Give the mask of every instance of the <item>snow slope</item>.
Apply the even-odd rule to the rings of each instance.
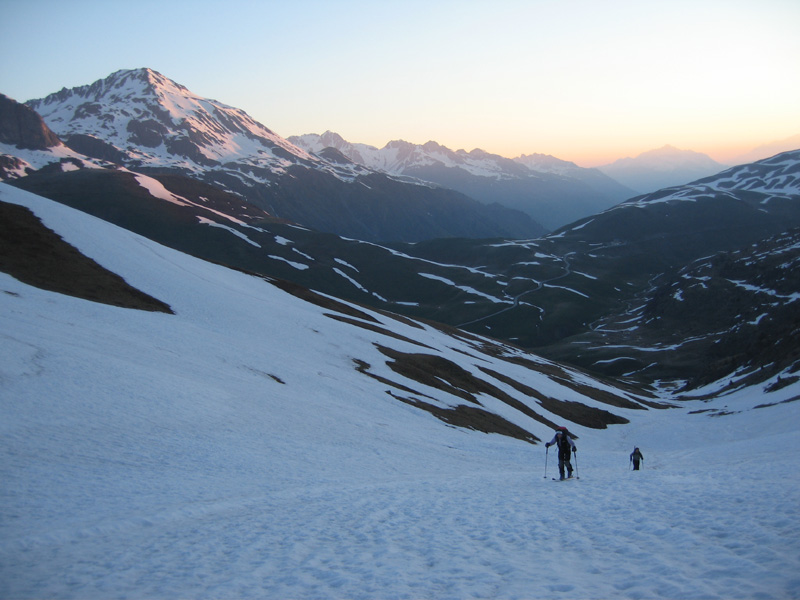
[[[668,188],[632,199],[610,209],[610,211],[631,206],[644,206],[661,202],[680,201],[696,202],[701,198],[721,194],[734,194],[738,192],[748,192],[754,196],[761,195],[758,199],[762,204],[783,200],[793,201],[800,193],[800,150],[794,150],[777,155],[752,164],[733,167],[708,178],[704,178],[676,188]]]
[[[324,309],[298,300],[262,280],[197,260],[57,204],[0,184],[0,200],[27,205],[66,240],[138,288],[171,305],[175,315],[121,309],[45,292],[0,273],[0,593],[3,598],[741,598],[800,598],[800,524],[798,520],[799,404],[797,383],[767,394],[756,388],[706,402],[689,401],[674,410],[625,411],[632,423],[599,431],[578,427],[577,481],[553,482],[556,458],[541,445],[446,426],[425,412],[389,398],[382,383],[358,374],[352,359],[366,360],[377,375],[393,377],[370,332],[327,318]],[[464,360],[465,347],[427,327],[413,335],[455,360]],[[637,444],[645,455],[644,470],[629,472],[628,455]],[[535,422],[530,430],[547,440],[552,432]],[[398,321],[391,326],[406,336],[412,328]],[[544,378],[524,382],[533,387],[548,385]]]

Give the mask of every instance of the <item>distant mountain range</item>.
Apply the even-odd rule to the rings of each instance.
[[[538,222],[552,230],[610,207],[635,195],[634,191],[623,186],[595,169],[586,169],[548,155],[523,155],[513,160],[477,149],[467,152],[463,150],[453,151],[433,141],[420,145],[398,140],[390,142],[381,149],[368,145],[346,141],[338,134],[329,131],[322,134],[310,134],[289,137],[289,141],[311,153],[320,154],[331,148],[340,152],[354,163],[395,176],[409,177],[461,192],[484,203],[496,203],[525,212]]]
[[[735,167],[696,181],[630,199],[538,238],[475,239],[450,237],[388,244],[318,231],[299,219],[284,219],[238,192],[238,186],[219,183],[250,172],[242,162],[222,162],[224,154],[236,155],[248,141],[264,149],[262,168],[276,178],[260,185],[278,196],[283,185],[292,186],[290,173],[302,173],[308,187],[314,179],[364,187],[373,179],[412,189],[437,189],[355,163],[333,146],[284,156],[292,142],[248,137],[241,122],[215,105],[191,113],[196,122],[175,125],[171,116],[160,116],[176,128],[144,145],[122,145],[117,136],[141,140],[146,127],[112,110],[105,119],[92,119],[98,135],[74,132],[66,138],[75,148],[62,144],[33,108],[0,98],[0,175],[11,184],[74,207],[194,256],[279,280],[288,290],[301,295],[315,291],[389,312],[458,327],[454,335],[483,334],[534,350],[551,358],[646,385],[665,379],[680,380],[687,391],[729,375],[733,384],[746,378],[764,381],[778,373],[795,378],[800,366],[796,268],[796,228],[800,227],[800,150]],[[108,80],[94,92],[65,92],[49,104],[54,121],[66,129],[75,114],[76,130],[95,109],[89,98],[120,96],[127,111],[141,104],[128,97],[132,81],[154,76],[147,70],[119,78],[110,90]],[[183,142],[200,153],[196,160],[165,149],[180,143],[181,135],[205,143]],[[307,211],[321,210],[318,196],[309,195]],[[465,153],[464,164],[474,169],[479,153]],[[375,210],[383,210],[377,195],[372,197]],[[424,152],[448,154],[432,145]],[[529,169],[517,161],[505,168]],[[142,102],[149,116],[156,105]],[[187,96],[169,95],[171,102]]]
[[[188,89],[149,69],[119,71],[91,85],[61,91],[28,103],[69,149],[95,159],[109,161],[140,172],[182,174],[227,191],[281,219],[297,222],[316,229],[371,241],[416,241],[437,237],[533,237],[546,230],[523,213],[494,204],[489,206],[452,190],[396,178],[353,163],[336,153],[310,154],[277,135],[239,109],[191,93]]]
[[[688,150],[680,150],[667,144],[662,148],[645,152],[634,158],[622,158],[609,165],[598,167],[598,170],[641,194],[653,192],[664,188],[687,184],[701,178],[716,174],[727,168],[704,154]]]
[[[586,169],[551,156],[532,154],[510,159],[477,150],[452,150],[431,141],[422,146],[394,140],[381,149],[347,141],[331,132],[282,138],[241,110],[198,95],[151,69],[122,70],[92,84],[58,92],[28,103],[69,149],[97,160],[105,160],[144,172],[182,173],[236,194],[278,218],[300,223],[316,229],[371,241],[418,241],[440,237],[535,237],[601,211],[638,194],[693,181],[725,168],[702,154],[667,147],[596,169]]]
[[[732,164],[744,164],[759,161],[777,154],[793,150],[800,148],[800,134],[799,134],[782,139],[766,143],[736,158]]]

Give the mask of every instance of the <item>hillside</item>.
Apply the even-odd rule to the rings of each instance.
[[[794,516],[798,485],[788,474],[799,466],[798,382],[778,387],[777,379],[719,396],[724,380],[704,389],[707,399],[654,398],[606,383],[501,343],[343,302],[193,258],[64,206],[0,183],[0,202],[29,209],[63,240],[107,273],[92,276],[101,297],[112,274],[170,308],[167,312],[122,308],[34,287],[0,273],[2,444],[0,448],[0,596],[17,598],[198,597],[384,598],[429,597],[551,598],[561,594],[577,597],[785,598],[798,595],[799,545]],[[577,436],[577,481],[552,482],[556,458],[541,445],[563,423]],[[628,454],[638,444],[645,455],[644,471],[628,472]],[[604,425],[589,417],[612,414],[628,422]],[[18,255],[20,245],[2,244],[3,254]]]
[[[649,357],[654,347],[675,348],[675,336],[664,328],[639,351],[625,339],[609,345],[595,334],[601,323],[625,322],[659,278],[668,280],[693,261],[716,254],[740,251],[800,224],[797,184],[798,152],[735,168],[692,184],[636,198],[538,240],[436,240],[410,245],[382,246],[316,232],[277,221],[259,208],[237,202],[237,197],[184,177],[161,175],[157,178],[116,170],[83,168],[47,168],[15,180],[14,184],[90,213],[176,249],[198,257],[266,275],[286,279],[334,296],[418,318],[431,319],[511,342],[606,375],[634,377],[642,385],[667,377],[688,380],[690,386],[701,385],[707,375],[699,370],[691,344],[669,354],[671,360],[655,363]],[[728,360],[717,363],[735,371],[746,366],[766,376],[776,365],[750,361],[747,335],[726,341]],[[717,300],[708,295],[709,307],[685,312],[686,326],[674,331],[703,332],[707,344],[721,340],[722,331],[701,316],[715,310]],[[763,315],[775,310],[769,296],[752,296],[753,309]],[[779,326],[763,339],[764,344],[783,344],[784,332]],[[760,287],[756,272],[750,271],[745,284]],[[602,357],[593,355],[599,338]],[[684,365],[685,371],[677,372],[669,365]],[[780,324],[787,315],[768,318]]]
[[[448,223],[476,237],[486,220],[440,198],[421,221],[412,198],[428,186],[407,183],[352,163],[334,148],[276,159],[292,145],[249,120],[244,112],[196,96],[152,71],[122,72],[97,84],[53,95],[46,104],[54,122],[68,121],[79,131],[110,123],[106,142],[79,132],[68,135],[73,149],[63,144],[32,109],[3,100],[4,132],[0,173],[16,186],[67,204],[193,256],[266,276],[283,279],[336,297],[416,318],[428,319],[507,341],[605,376],[624,376],[644,387],[665,379],[683,380],[688,390],[737,371],[765,380],[780,371],[793,377],[797,343],[791,325],[796,319],[794,302],[778,307],[767,293],[750,295],[753,327],[740,325],[741,310],[723,324],[702,315],[714,315],[721,298],[706,294],[673,325],[659,328],[627,325],[652,292],[698,259],[746,250],[800,225],[797,151],[728,170],[708,178],[631,199],[538,239],[452,239]],[[327,182],[360,178],[359,194],[368,194],[371,214],[391,228],[402,222],[442,238],[414,243],[375,244],[360,239],[323,233],[277,217],[231,190],[199,180],[232,156],[247,156],[274,174],[306,164],[308,175],[281,182],[274,193],[307,198],[312,190],[301,191],[313,179],[328,199],[338,194]],[[123,126],[131,116],[118,112],[144,86],[154,97],[144,103],[151,112],[162,102],[174,110],[163,123],[192,118],[182,129],[161,131],[158,147],[136,146],[142,134]],[[426,144],[424,157],[414,146],[396,145],[397,158],[420,160],[436,155],[467,168],[521,172],[531,168],[478,152],[454,154],[434,144]],[[296,205],[312,217],[332,221],[343,214],[336,203],[302,202]],[[169,150],[184,134],[211,164],[193,162],[192,155]],[[571,167],[538,155],[526,161],[559,174]],[[765,287],[753,268],[737,281],[737,289]],[[243,137],[252,146],[273,147],[272,159],[242,153]],[[146,174],[110,162],[124,142],[131,155],[123,158]],[[406,198],[399,209],[380,191],[387,182]],[[765,348],[780,348],[785,361],[770,360]],[[753,345],[749,335],[731,331],[755,329],[759,342]],[[113,99],[107,108],[98,108],[90,99]],[[362,227],[372,227],[356,213],[347,213]],[[655,348],[662,348],[659,361],[652,360]]]
[[[637,197],[536,240],[520,240],[501,243],[465,242],[459,244],[428,242],[407,250],[417,256],[438,263],[460,262],[483,273],[503,274],[498,277],[475,277],[469,284],[476,289],[468,309],[457,312],[457,324],[471,331],[505,339],[559,360],[573,362],[607,375],[636,377],[642,382],[677,377],[688,381],[690,386],[701,385],[708,373],[703,373],[691,344],[683,345],[679,331],[692,338],[702,335],[706,345],[717,343],[726,349],[717,365],[727,364],[729,369],[768,374],[761,367],[778,368],[771,360],[750,362],[745,356],[755,357],[748,335],[729,336],[725,333],[740,325],[745,313],[729,314],[731,320],[720,330],[718,321],[706,317],[718,310],[720,298],[710,293],[702,297],[707,304],[680,312],[684,324],[674,329],[651,327],[647,343],[636,344],[637,333],[630,333],[641,321],[631,321],[655,284],[672,281],[694,261],[719,254],[721,260],[737,260],[737,252],[746,257],[751,244],[777,248],[768,240],[800,225],[800,150],[731,169],[697,182]],[[776,303],[773,294],[749,294],[750,310],[779,326],[772,328],[755,327],[763,338],[760,344],[797,348],[797,339],[790,324],[796,320],[797,303]],[[768,289],[770,284],[761,279],[758,269],[750,269],[738,285]],[[797,293],[796,281],[790,279],[780,285],[781,295]],[[658,362],[652,354],[655,347],[664,348],[658,356],[670,359]],[[606,324],[619,332],[606,337]],[[671,366],[679,364],[687,368],[679,373]],[[442,310],[439,318],[451,323]]]
[[[745,386],[750,377],[762,380],[778,373],[783,373],[782,385],[800,379],[800,302],[800,229],[793,229],[736,251],[724,252],[699,259],[676,273],[660,277],[624,312],[600,319],[584,334],[562,340],[546,353],[552,357],[563,356],[573,363],[614,375],[632,372],[652,372],[652,377],[687,379],[698,385],[720,379],[734,373],[730,386]]]

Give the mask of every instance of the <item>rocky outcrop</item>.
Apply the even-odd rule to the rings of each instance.
[[[60,145],[61,141],[44,123],[40,116],[31,108],[4,95],[0,94],[0,142],[14,145],[21,149],[41,150]]]

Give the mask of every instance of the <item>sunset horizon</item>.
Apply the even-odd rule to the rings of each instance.
[[[768,0],[758,4],[681,0],[668,4],[619,0],[607,3],[500,0],[496,3],[439,1],[384,2],[302,0],[292,4],[232,0],[222,12],[208,0],[106,4],[93,0],[65,4],[44,0],[5,0],[0,49],[15,62],[0,74],[0,92],[22,103],[65,89],[90,84],[120,69],[152,68],[197,94],[240,108],[282,137],[334,131],[350,142],[380,147],[398,138],[419,145],[432,140],[453,150],[477,148],[506,157],[544,153],[586,167],[602,166],[668,145],[708,155],[720,164],[733,164],[759,147],[800,135],[800,79],[794,75],[800,62],[800,5],[786,0]]]

